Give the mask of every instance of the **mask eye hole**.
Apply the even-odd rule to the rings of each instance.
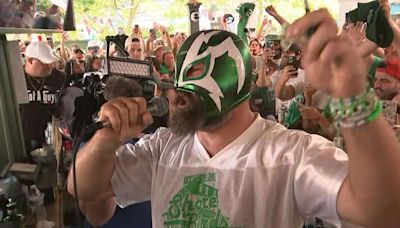
[[[200,76],[204,74],[206,68],[204,63],[200,62],[190,67],[187,71],[186,77],[191,79],[200,77]]]

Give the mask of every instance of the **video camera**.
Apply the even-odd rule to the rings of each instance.
[[[96,106],[99,107],[105,102],[104,93],[105,83],[106,79],[101,72],[86,72],[88,73],[84,73],[82,81],[82,87],[86,94],[87,94],[93,97],[96,102]]]

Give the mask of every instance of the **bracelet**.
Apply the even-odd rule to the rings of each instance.
[[[358,127],[365,124],[373,121],[377,119],[382,111],[382,103],[376,95],[372,88],[360,95],[345,99],[331,99],[330,109],[332,114],[333,119],[337,125],[343,128],[353,128]]]

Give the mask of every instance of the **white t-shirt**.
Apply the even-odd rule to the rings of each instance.
[[[339,189],[348,172],[347,155],[331,142],[317,135],[311,135],[304,132],[286,129],[282,126],[258,116],[249,128],[217,154],[211,158],[196,136],[177,137],[168,129],[160,129],[151,136],[146,136],[134,145],[123,145],[117,152],[118,158],[115,165],[115,171],[111,182],[118,204],[123,207],[139,202],[151,199],[153,227],[291,227],[301,227],[305,217],[317,216],[328,221],[338,221],[336,202]]]
[[[305,80],[305,71],[301,69],[298,69],[298,76],[295,78],[291,78],[287,81],[286,85],[290,85],[294,87],[295,93],[297,95],[304,91],[306,85]],[[289,107],[295,98],[284,101],[278,98],[276,98],[276,113],[279,113],[283,105],[287,111]],[[273,90],[275,90],[276,85],[283,71],[281,70],[276,72],[270,77]]]

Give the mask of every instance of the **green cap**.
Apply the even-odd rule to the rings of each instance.
[[[358,3],[358,8],[347,13],[345,18],[350,22],[354,23],[358,21],[367,22],[366,35],[367,38],[375,43],[380,47],[384,48],[389,46],[392,42],[394,37],[392,28],[391,28],[383,10],[378,1],[374,1],[367,3]]]
[[[280,40],[280,36],[275,34],[268,34],[265,38],[266,41],[279,41]]]

